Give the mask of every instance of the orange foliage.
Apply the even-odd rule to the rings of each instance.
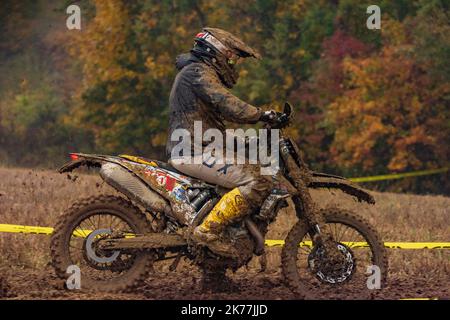
[[[328,116],[336,128],[335,136],[331,151],[337,164],[347,167],[358,166],[366,171],[385,166],[394,171],[401,171],[426,167],[434,167],[445,164],[448,158],[447,113],[444,96],[450,94],[450,83],[433,81],[422,66],[418,65],[414,59],[412,46],[408,44],[401,24],[392,24],[385,27],[395,29],[389,32],[390,43],[383,48],[380,53],[367,58],[347,59],[344,63],[344,71],[348,77],[343,94],[330,105]]]

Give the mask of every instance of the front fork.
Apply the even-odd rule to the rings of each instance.
[[[309,193],[309,190],[304,189],[292,198],[295,206],[296,214],[299,219],[304,221],[308,224],[309,232],[314,244],[324,244],[324,239],[327,234],[327,227],[323,218],[319,213]]]
[[[309,192],[309,188],[307,186],[311,178],[309,170],[301,161],[300,165],[295,161],[291,153],[293,151],[289,141],[283,140],[280,143],[280,151],[284,164],[287,169],[289,177],[298,192],[293,196],[293,200],[298,218],[304,220],[308,225],[312,241],[314,246],[323,246],[327,254],[330,258],[335,257],[337,258],[338,250],[324,217],[320,214]]]
[[[302,189],[302,192],[294,196],[293,199],[297,216],[300,219],[306,221],[309,229],[309,234],[311,238],[313,247],[321,247],[324,249],[328,262],[332,265],[339,263],[341,256],[328,224],[326,224],[325,217],[321,215],[314,203],[309,193],[308,189]]]

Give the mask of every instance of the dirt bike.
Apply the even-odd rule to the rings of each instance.
[[[241,256],[233,258],[218,256],[206,248],[191,242],[189,236],[195,226],[199,225],[222,196],[229,190],[186,176],[164,162],[129,155],[111,156],[77,153],[71,154],[72,160],[59,169],[59,173],[66,173],[83,166],[100,168],[99,173],[103,180],[124,196],[104,195],[91,197],[77,201],[59,218],[51,239],[51,251],[52,263],[60,278],[67,278],[66,269],[71,265],[78,265],[81,271],[83,288],[105,291],[126,291],[140,285],[147,277],[156,261],[173,259],[170,270],[175,270],[181,258],[185,257],[201,267],[205,274],[223,272],[228,269],[236,270],[248,264],[252,257],[265,254],[265,235],[269,226],[288,204],[288,198],[292,199],[298,221],[293,225],[286,238],[281,255],[283,276],[286,284],[299,297],[310,298],[324,286],[339,287],[347,285],[366,287],[367,268],[372,265],[379,267],[381,284],[386,281],[387,267],[386,251],[378,234],[365,218],[353,212],[335,207],[318,209],[310,194],[310,189],[339,189],[361,202],[376,203],[369,193],[342,177],[311,171],[306,165],[295,142],[284,134],[284,130],[292,117],[292,108],[287,102],[278,124],[271,126],[280,130],[279,148],[281,173],[294,187],[295,192],[275,188],[259,209],[242,220],[228,226],[223,233],[224,238],[234,244]]]

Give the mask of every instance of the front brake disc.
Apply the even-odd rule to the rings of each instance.
[[[327,254],[322,246],[315,246],[308,256],[308,265],[311,272],[322,282],[330,284],[341,284],[349,280],[350,280],[356,269],[356,261],[353,252],[346,246],[340,243],[337,243],[337,248],[340,255],[340,261],[334,263],[327,258]]]

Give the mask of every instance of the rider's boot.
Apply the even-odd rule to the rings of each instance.
[[[216,254],[227,257],[235,257],[239,254],[231,243],[228,242],[221,238],[221,234],[225,227],[231,223],[244,216],[250,211],[250,207],[238,188],[236,188],[225,194],[219,201],[200,225],[195,228],[193,233],[192,238],[196,243],[206,246]]]

